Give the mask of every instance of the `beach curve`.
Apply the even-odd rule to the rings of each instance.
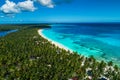
[[[60,48],[65,49],[67,51],[73,52],[74,51],[61,44],[47,37],[42,33],[43,29],[39,29],[38,32],[38,34],[42,37],[46,39],[56,46]]]

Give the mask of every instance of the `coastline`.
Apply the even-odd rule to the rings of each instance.
[[[66,51],[70,50],[68,51],[73,52],[72,50],[57,42],[52,40],[47,37],[42,33],[43,29],[39,29],[38,32],[38,34],[49,41],[53,44],[56,44],[54,45],[60,48],[65,49]]]
[[[62,49],[65,49],[67,52],[69,50],[71,53],[74,52],[74,51],[61,44],[58,42],[51,39],[47,37],[42,33],[43,29],[39,29],[38,32],[38,34],[42,37],[46,39],[56,46]],[[100,60],[96,60],[98,61],[102,61],[104,59]],[[82,56],[87,57],[85,55]],[[104,61],[106,62],[105,59]],[[118,64],[117,63],[117,65],[118,65]]]

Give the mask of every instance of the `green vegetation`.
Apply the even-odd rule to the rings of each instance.
[[[7,31],[15,29],[20,29],[20,26],[14,25],[15,26],[11,25],[6,25],[2,24],[4,25],[0,25],[0,31]]]
[[[33,28],[40,28],[38,27],[43,28],[49,28],[51,27],[47,24],[12,24],[14,25],[10,24],[12,25],[8,24],[1,24],[0,27],[0,31],[7,31],[11,30],[20,29],[18,30],[29,28],[27,27],[31,28],[35,27]]]
[[[0,80],[44,80],[67,80],[71,78],[77,78],[80,80],[90,80],[90,78],[92,78],[91,80],[101,80],[101,78],[107,78],[111,80],[120,80],[120,69],[115,65],[114,67],[112,62],[106,63],[103,61],[99,62],[95,60],[93,56],[90,56],[89,58],[79,55],[75,52],[72,53],[63,49],[61,49],[57,47],[53,44],[47,40],[43,38],[38,34],[37,30],[41,28],[48,27],[50,26],[46,25],[43,25],[35,27],[35,25],[33,26],[28,25],[22,26],[24,25],[20,25],[16,27],[14,27],[14,29],[18,27],[19,31],[12,33],[11,33],[4,37],[0,38]]]

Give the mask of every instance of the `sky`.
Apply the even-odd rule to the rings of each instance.
[[[0,0],[0,23],[26,23],[24,22],[33,23],[39,22],[38,23],[57,22],[120,22],[120,0]]]

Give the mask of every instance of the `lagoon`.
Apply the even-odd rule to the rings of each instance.
[[[7,34],[18,31],[16,30],[11,30],[7,31],[0,31],[0,37],[6,36]]]

